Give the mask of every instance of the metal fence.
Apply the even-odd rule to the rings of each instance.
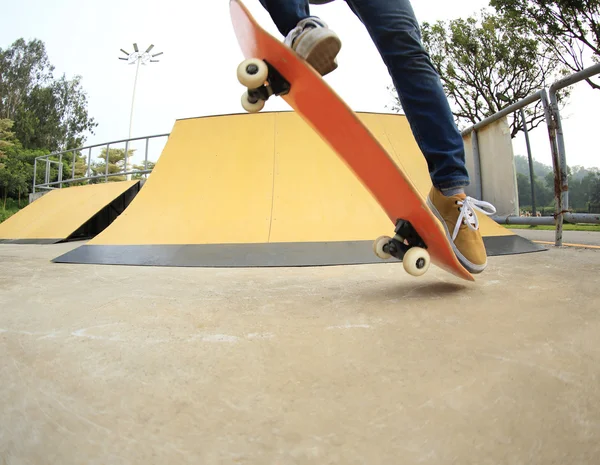
[[[146,177],[152,170],[148,168],[150,151],[150,141],[169,137],[170,133],[120,140],[78,148],[36,157],[34,161],[33,194],[38,190],[47,190],[62,188],[64,184],[106,182],[112,177],[125,177],[129,180],[133,175]],[[123,167],[117,172],[109,173],[110,150],[124,145],[124,154]],[[133,169],[129,168],[133,161],[134,157],[130,157],[130,152],[135,142],[143,141],[144,150],[143,169]],[[95,150],[101,152],[105,149],[105,158],[100,155],[96,157],[104,161],[104,173],[93,174],[92,156]],[[81,157],[85,157],[85,175],[76,177],[76,163]],[[69,178],[64,178],[64,166],[68,160],[71,166]],[[167,140],[160,146],[154,146],[153,150],[157,153],[156,160]],[[38,175],[43,169],[43,182],[37,183]],[[53,165],[58,167],[54,177],[52,171]]]
[[[600,63],[562,79],[551,85],[549,89],[543,89],[505,108],[499,112],[462,131],[463,136],[471,136],[473,145],[474,171],[473,175],[477,179],[478,197],[481,198],[481,171],[479,146],[477,136],[477,131],[502,118],[522,109],[531,104],[541,101],[544,111],[545,122],[547,126],[550,143],[554,175],[555,210],[552,217],[524,217],[514,216],[494,217],[495,221],[501,224],[550,225],[556,226],[555,245],[562,246],[563,222],[586,223],[600,224],[600,215],[596,214],[572,213],[569,210],[567,165],[564,138],[557,96],[558,91],[594,76],[600,74]],[[531,185],[534,186],[531,154],[528,146]],[[529,137],[526,132],[526,142]],[[522,122],[525,126],[525,118]]]

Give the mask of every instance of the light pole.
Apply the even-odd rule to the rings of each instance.
[[[132,127],[134,107],[137,83],[140,65],[141,64],[145,66],[147,63],[158,62],[160,61],[153,58],[163,54],[163,52],[150,55],[150,51],[155,47],[152,43],[143,53],[139,51],[137,43],[133,43],[134,53],[129,53],[123,49],[119,50],[128,57],[127,58],[119,57],[120,60],[126,61],[131,65],[136,64],[136,72],[134,82],[130,116],[129,131],[129,135],[128,139],[132,139]],[[128,149],[129,141],[126,142],[125,155],[125,171],[128,172],[130,171],[128,163]],[[127,180],[131,180],[131,174],[127,174]],[[107,166],[108,164],[108,152],[107,154]]]

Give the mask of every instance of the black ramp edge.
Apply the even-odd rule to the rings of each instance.
[[[365,264],[388,263],[398,260],[383,261],[374,255],[371,241],[348,241],[342,242],[267,243],[261,244],[211,244],[189,245],[85,245],[56,258],[52,262],[59,263],[185,267],[285,267],[352,265]],[[519,236],[499,236],[484,238],[488,256],[528,253],[547,249]]]
[[[53,260],[57,263],[72,263],[186,267],[251,267],[324,266],[379,263],[384,262],[373,254],[372,241],[351,241],[345,242],[294,243],[234,244],[166,245],[121,245],[117,246],[99,245],[86,245],[73,250]]]
[[[543,251],[548,249],[518,235],[509,235],[507,236],[492,236],[484,237],[484,243],[486,248],[487,256],[495,256],[521,254]]]
[[[61,237],[56,239],[0,239],[0,244],[42,244],[40,245],[49,244],[55,244],[62,241]]]
[[[138,181],[103,207],[89,218],[85,223],[63,240],[63,242],[80,241],[78,240],[90,239],[96,236],[109,226],[119,215],[123,213],[139,192],[141,188],[141,182]]]

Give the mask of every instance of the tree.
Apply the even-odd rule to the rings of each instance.
[[[8,196],[17,195],[20,204],[22,194],[28,193],[28,180],[31,176],[31,166],[26,163],[19,155],[14,153],[5,156],[4,167],[0,171],[0,188],[3,205],[3,210],[5,210]]]
[[[560,71],[559,60],[548,48],[540,47],[538,40],[523,27],[509,27],[507,18],[482,10],[480,16],[474,15],[466,19],[458,19],[447,22],[439,21],[434,24],[422,23],[423,42],[431,57],[433,63],[440,75],[444,89],[449,99],[459,126],[474,124],[499,111],[506,105],[522,99],[539,90],[546,82]],[[544,116],[542,107],[539,101],[535,107],[530,106],[525,110],[529,128],[536,128],[543,120]],[[522,128],[519,119],[514,117],[511,126],[511,137],[515,136]],[[569,92],[562,92],[561,98]]]
[[[114,174],[124,172],[125,164],[125,149],[109,149],[108,158],[108,174]],[[104,148],[98,158],[102,160],[101,162],[92,164],[91,170],[94,176],[101,176],[107,173],[106,161],[107,155],[106,148]],[[122,181],[125,180],[125,176],[112,176],[107,179],[108,182]],[[128,152],[128,160],[133,157],[134,150],[130,149]]]
[[[13,125],[13,121],[6,119],[0,119],[0,168],[1,170],[4,166],[1,159],[6,158],[6,149],[14,145],[14,133],[10,131]]]
[[[554,197],[553,192],[544,180],[536,177],[534,184],[534,188],[537,207],[544,207],[552,204]],[[517,184],[519,200],[519,205],[524,206],[532,206],[531,189],[531,185],[529,176],[521,173],[517,173]]]
[[[593,62],[600,62],[600,0],[491,0],[490,4],[500,12],[504,14],[518,27],[527,27],[552,51],[558,56],[562,63],[574,72],[578,72],[585,68],[586,54],[591,54]],[[586,80],[593,89],[600,89],[600,78]]]
[[[597,172],[590,182],[590,202],[592,205],[599,206],[600,204],[600,174]]]
[[[145,168],[144,164],[139,164],[133,165],[133,170],[135,170],[144,171],[145,169],[149,170],[153,170],[155,166],[155,162],[149,161],[147,163],[147,168]],[[139,173],[135,173],[133,174],[132,175],[132,179],[140,179],[146,175]]]
[[[58,80],[53,77],[53,67],[49,62],[43,42],[34,39],[28,43],[20,38],[7,50],[0,49],[0,111],[0,118],[9,118],[15,121],[14,133],[26,149],[45,149],[49,151],[61,151],[81,146],[84,141],[83,135],[87,131],[92,132],[97,125],[87,112],[87,97],[81,86],[81,77],[77,76],[69,81],[64,75]]]
[[[0,118],[14,119],[24,100],[34,88],[44,86],[51,81],[53,69],[47,56],[44,43],[39,40],[33,40],[27,43],[22,38],[17,40],[6,50],[0,49]]]

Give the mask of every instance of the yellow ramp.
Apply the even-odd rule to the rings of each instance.
[[[50,191],[0,224],[0,243],[54,243],[77,237],[88,237],[106,227],[115,216],[113,211],[102,211],[120,200],[119,205],[113,205],[112,210],[124,210],[123,202],[128,203],[122,196],[132,197],[138,190],[139,181],[124,181],[63,188]]]
[[[57,258],[56,262],[101,263],[180,266],[289,266],[380,262],[371,250],[372,241],[380,235],[393,233],[393,225],[367,190],[325,142],[294,112],[258,113],[196,118],[176,122],[163,152],[150,178],[125,212],[108,228],[84,246]],[[424,197],[431,186],[426,164],[403,115],[359,113],[360,117],[390,152],[401,167],[414,178]],[[484,221],[486,231],[492,235],[513,235],[491,220]]]

